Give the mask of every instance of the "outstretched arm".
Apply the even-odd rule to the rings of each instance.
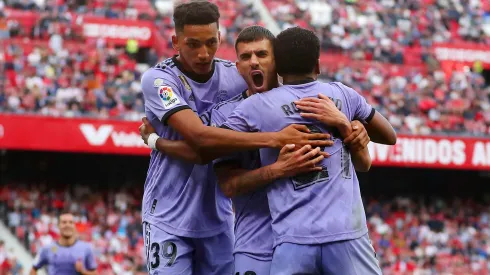
[[[328,134],[310,134],[308,128],[303,125],[291,125],[276,133],[248,133],[235,131],[213,127],[209,127],[202,124],[201,121],[191,110],[186,109],[172,115],[168,120],[169,125],[181,134],[191,147],[201,154],[211,151],[221,155],[225,155],[234,152],[258,149],[267,147],[272,148],[280,148],[287,144],[294,144],[303,145],[310,144],[313,146],[328,146],[330,143]]]
[[[232,197],[243,194],[263,188],[268,184],[280,178],[292,176],[306,172],[317,171],[321,171],[322,167],[317,167],[316,164],[323,160],[327,154],[320,151],[319,147],[312,150],[311,145],[306,145],[294,152],[295,145],[287,145],[282,148],[277,161],[270,165],[253,170],[242,169],[238,164],[227,162],[215,165],[215,171],[218,178],[219,185],[224,194],[228,197]]]

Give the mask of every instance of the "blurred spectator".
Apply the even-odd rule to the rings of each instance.
[[[438,70],[425,74],[415,70],[409,71],[404,74],[387,70],[380,65],[374,65],[364,67],[344,65],[336,69],[322,68],[324,74],[320,77],[325,81],[340,81],[353,88],[364,96],[367,100],[371,104],[390,121],[394,128],[400,133],[408,133],[424,135],[431,134],[460,134],[484,136],[490,134],[490,87],[486,87],[483,76],[469,70],[465,72],[454,72],[451,78],[447,79],[442,71]]]
[[[98,274],[129,274],[133,275],[144,274],[146,270],[141,222],[140,201],[140,193],[123,189],[113,192],[93,192],[85,186],[77,186],[70,190],[43,189],[43,187],[34,188],[19,188],[12,185],[0,191],[0,193],[4,192],[0,199],[0,204],[9,206],[8,224],[13,233],[20,239],[33,254],[37,253],[41,247],[49,244],[58,238],[57,217],[59,211],[66,209],[74,213],[76,225],[80,239],[91,242],[94,247],[96,257],[99,261]],[[3,268],[15,274],[21,268],[14,257],[5,250],[2,242],[0,242],[0,275]]]
[[[425,134],[463,134],[484,136],[490,133],[490,114],[489,89],[480,73],[482,69],[476,63],[472,70],[456,70],[449,76],[442,70],[430,47],[436,42],[453,42],[468,40],[477,43],[490,43],[489,37],[483,33],[483,14],[480,1],[409,0],[367,1],[342,1],[332,0],[314,1],[277,0],[264,2],[282,28],[297,25],[316,29],[325,50],[347,54],[352,62],[344,64],[323,64],[321,79],[325,81],[341,81],[358,91],[402,133]],[[89,116],[89,117],[137,120],[144,114],[144,104],[139,81],[142,72],[136,70],[136,57],[146,57],[147,64],[152,66],[165,57],[159,57],[153,48],[144,53],[130,38],[126,49],[118,48],[103,39],[82,41],[78,27],[82,16],[73,24],[74,12],[113,18],[136,18],[143,14],[153,21],[167,43],[161,46],[172,55],[171,36],[174,32],[171,14],[149,14],[133,1],[123,2],[64,1],[52,0],[35,7],[41,15],[32,30],[32,37],[43,39],[44,43],[37,40],[33,49],[13,43],[5,47],[1,77],[0,106],[1,111],[69,117]],[[223,45],[221,52],[230,52],[237,35],[244,27],[254,24],[262,24],[260,16],[250,1],[242,0],[234,1],[214,0],[221,12],[220,28]],[[16,20],[7,21],[0,16],[0,36],[21,37],[29,36]],[[407,48],[417,52],[417,69],[406,68],[398,73],[376,62],[405,64],[409,58],[413,63],[414,57],[406,53]],[[32,8],[33,0],[6,1],[7,7]],[[370,61],[359,67],[357,61]]]

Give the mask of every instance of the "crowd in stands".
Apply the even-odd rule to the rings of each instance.
[[[379,64],[363,68],[359,66],[341,66],[333,70],[325,67],[322,77],[325,81],[339,81],[353,88],[362,94],[372,106],[386,117],[399,133],[409,133],[422,135],[433,134],[460,134],[482,136],[490,135],[490,87],[485,87],[485,80],[481,75],[470,70],[453,73],[449,79],[441,70],[436,70],[426,73],[416,70],[409,70],[404,72],[387,70],[383,65]]]
[[[425,201],[422,196],[416,199],[405,197],[399,197],[385,201],[372,199],[365,203],[366,212],[370,229],[370,236],[384,274],[452,274],[456,275],[471,274],[487,274],[490,270],[490,263],[488,259],[490,252],[490,209],[487,203],[479,203],[470,199],[466,200],[460,199],[446,200],[434,198]]]
[[[0,274],[3,275],[22,275],[26,274],[25,271],[26,269],[18,262],[14,252],[13,251],[6,248],[5,245],[4,241],[0,238]]]
[[[371,239],[384,274],[415,274],[412,272],[444,272],[457,275],[468,274],[486,274],[490,269],[490,264],[487,260],[490,254],[490,209],[487,203],[459,199],[449,200],[434,198],[425,201],[422,196],[417,199],[406,197],[392,198],[388,200],[366,199],[365,207]],[[1,217],[19,239],[23,241],[28,249],[34,254],[43,246],[52,242],[58,238],[57,213],[64,209],[75,213],[77,229],[81,239],[92,243],[98,263],[98,274],[145,274],[143,237],[141,232],[140,193],[123,189],[110,192],[94,192],[87,187],[79,186],[64,190],[45,189],[47,187],[25,188],[17,185],[0,186],[0,210]],[[0,271],[10,269],[14,273],[22,268],[0,242]]]
[[[147,274],[141,223],[141,194],[134,190],[119,190],[115,192],[94,192],[87,187],[78,186],[63,190],[47,189],[41,186],[36,188],[28,187],[22,187],[18,185],[0,186],[0,210],[1,218],[4,222],[34,256],[41,248],[57,240],[59,235],[57,219],[59,211],[70,211],[75,214],[76,227],[79,234],[79,239],[90,242],[94,248],[94,253],[98,263],[97,274],[106,275],[138,275]],[[2,268],[12,270],[17,270],[21,267],[11,263],[16,263],[15,259],[11,254],[8,258],[0,242],[0,274],[7,274],[2,272]],[[19,274],[15,272],[11,275]]]
[[[401,132],[419,134],[443,133],[454,134],[485,135],[489,133],[490,121],[489,91],[482,76],[473,70],[459,71],[451,74],[442,71],[429,47],[435,42],[469,40],[478,43],[490,43],[482,28],[482,1],[404,0],[372,1],[308,1],[279,0],[264,2],[282,28],[297,25],[315,28],[322,38],[323,48],[331,50],[336,48],[349,55],[352,62],[333,67],[329,62],[323,64],[321,79],[341,81],[357,90]],[[147,0],[121,1],[69,1],[61,0],[45,1],[43,6],[38,6],[38,1],[0,0],[0,37],[28,37],[45,42],[30,48],[14,43],[0,47],[0,112],[31,113],[54,116],[71,117],[84,116],[131,120],[139,120],[145,111],[139,79],[143,70],[138,68],[135,61],[122,49],[102,39],[86,40],[79,36],[78,24],[72,24],[73,12],[123,19],[139,18],[153,20],[170,49],[170,37],[173,32],[171,13],[151,13],[152,8],[141,5]],[[220,7],[222,16],[221,29],[224,44],[231,45],[242,28],[252,24],[261,24],[260,16],[249,2],[214,0]],[[1,11],[4,7],[40,12],[42,16],[32,29],[27,30],[21,27],[21,22],[6,20]],[[416,69],[393,73],[385,69],[384,63],[403,63],[408,55],[403,52],[408,47],[420,49],[421,57],[417,58],[427,70]],[[146,55],[145,62],[151,66],[164,58],[151,48]],[[360,67],[355,60],[376,60]]]
[[[324,49],[333,50],[335,49],[348,52],[358,59],[375,60],[403,64],[403,47],[417,47],[430,48],[434,43],[443,42],[468,41],[485,44],[490,44],[489,33],[485,33],[483,26],[485,12],[489,12],[489,7],[485,5],[485,1],[478,0],[464,1],[430,0],[423,1],[417,0],[358,1],[354,0],[341,1],[335,0],[312,1],[306,0],[276,0],[272,1],[264,1],[282,29],[297,25],[314,29],[322,39],[322,45]]]

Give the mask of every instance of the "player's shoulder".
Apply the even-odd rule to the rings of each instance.
[[[175,84],[177,76],[173,71],[176,66],[172,58],[168,58],[145,71],[141,78],[142,85],[152,85],[155,87],[161,86],[163,84]]]
[[[78,240],[76,244],[77,246],[82,247],[90,248],[92,246],[90,242],[85,241],[81,240]]]
[[[234,96],[229,99],[228,99],[217,104],[211,109],[214,111],[220,111],[225,108],[233,108],[233,109],[237,106],[244,100],[247,98],[246,91],[246,90]]]
[[[355,91],[352,88],[340,82],[324,82],[323,84],[326,86],[333,88],[331,89],[336,89],[340,91],[349,93],[350,92]]]
[[[232,61],[218,58],[214,57],[215,65],[226,69],[236,70],[236,64]]]

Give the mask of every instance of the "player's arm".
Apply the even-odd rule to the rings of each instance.
[[[215,164],[215,172],[217,176],[219,185],[224,194],[228,197],[245,194],[259,189],[280,178],[293,176],[301,173],[313,171],[321,171],[321,167],[314,166],[323,160],[327,153],[321,152],[319,147],[312,150],[311,145],[306,145],[294,152],[295,145],[286,145],[281,150],[278,159],[275,163],[253,170],[242,169],[236,161],[227,161]]]
[[[317,146],[324,146],[328,145],[328,135],[320,134],[308,134],[309,130],[304,126],[290,126],[277,133],[247,133],[228,130],[205,126],[195,113],[191,110],[175,83],[170,79],[164,80],[167,82],[156,88],[154,84],[156,77],[170,77],[158,71],[153,70],[145,73],[141,80],[143,92],[145,100],[145,108],[157,117],[158,121],[151,121],[151,123],[162,123],[169,125],[181,135],[193,149],[201,154],[208,152],[221,153],[224,155],[232,152],[257,149],[266,147],[279,148],[286,144],[298,144],[302,145],[311,144]]]
[[[352,162],[356,171],[363,172],[369,171],[372,162],[369,153],[367,146],[370,140],[367,132],[362,123],[358,121],[349,122],[348,118],[339,110],[331,99],[325,96],[320,94],[318,98],[306,98],[296,102],[297,108],[303,111],[301,114],[302,117],[317,120],[324,124],[337,128],[346,145],[348,145],[352,156]],[[349,138],[348,142],[345,141]]]
[[[364,125],[370,137],[371,141],[382,144],[391,145],[396,145],[397,136],[395,131],[392,126],[384,116],[378,112],[374,110],[374,114],[371,120]],[[350,141],[350,139],[347,139],[346,142]]]
[[[228,129],[204,126],[198,117],[191,110],[183,110],[172,115],[168,120],[168,124],[183,136],[186,141],[200,154],[209,154],[211,151],[218,155],[225,155],[234,152],[258,149],[267,147],[272,148],[280,148],[287,144],[294,144],[303,145],[310,144],[313,146],[326,146],[330,145],[328,134],[309,134],[309,129],[303,125],[291,125],[278,132],[272,133],[251,133],[228,130]]]
[[[361,172],[365,172],[369,171],[372,164],[372,159],[371,159],[367,145],[370,141],[366,130],[363,124],[357,120],[352,122],[351,121],[352,133],[347,137],[356,136],[349,144],[349,148],[357,148],[354,150],[350,149],[352,162],[356,171]]]
[[[174,158],[177,158],[189,162],[199,164],[204,164],[203,160],[196,150],[191,147],[185,140],[179,140],[175,141],[157,137],[154,145],[155,149],[161,152]],[[142,120],[143,124],[139,128],[140,134],[144,142],[148,145],[148,140],[151,134],[155,134],[156,136],[156,131],[145,116]]]
[[[83,275],[97,275],[97,265],[93,251],[91,247],[88,247],[85,253],[85,256],[82,262],[82,259],[77,260],[75,264],[75,268],[77,272]]]
[[[354,114],[354,118],[363,121],[367,125],[366,128],[371,140],[374,142],[388,145],[392,145],[396,144],[397,135],[390,123],[378,112],[370,105],[369,105],[364,97],[351,88],[345,85],[338,83],[339,88],[343,90],[346,94],[348,96],[350,105],[353,110]],[[349,142],[349,140],[343,142]]]
[[[38,270],[42,268],[48,263],[47,252],[47,248],[45,248],[43,247],[40,252],[39,251],[36,257],[35,257],[33,265],[30,272],[30,275],[36,275]]]
[[[348,93],[351,97],[353,99],[355,111],[355,117],[363,121],[368,134],[371,141],[382,144],[393,145],[396,143],[396,133],[390,123],[377,111],[366,103],[365,99],[363,98],[353,90],[345,86],[343,87],[348,88]],[[303,117],[316,119],[322,121],[326,121],[331,125],[335,124],[344,138],[344,143],[350,144],[356,136],[354,135],[346,135],[346,131],[348,131],[348,127],[345,121],[339,121],[335,122],[335,117],[330,117],[334,111],[329,105],[335,105],[327,96],[319,93],[319,98],[305,98],[296,102],[297,108],[307,113],[302,114]]]

